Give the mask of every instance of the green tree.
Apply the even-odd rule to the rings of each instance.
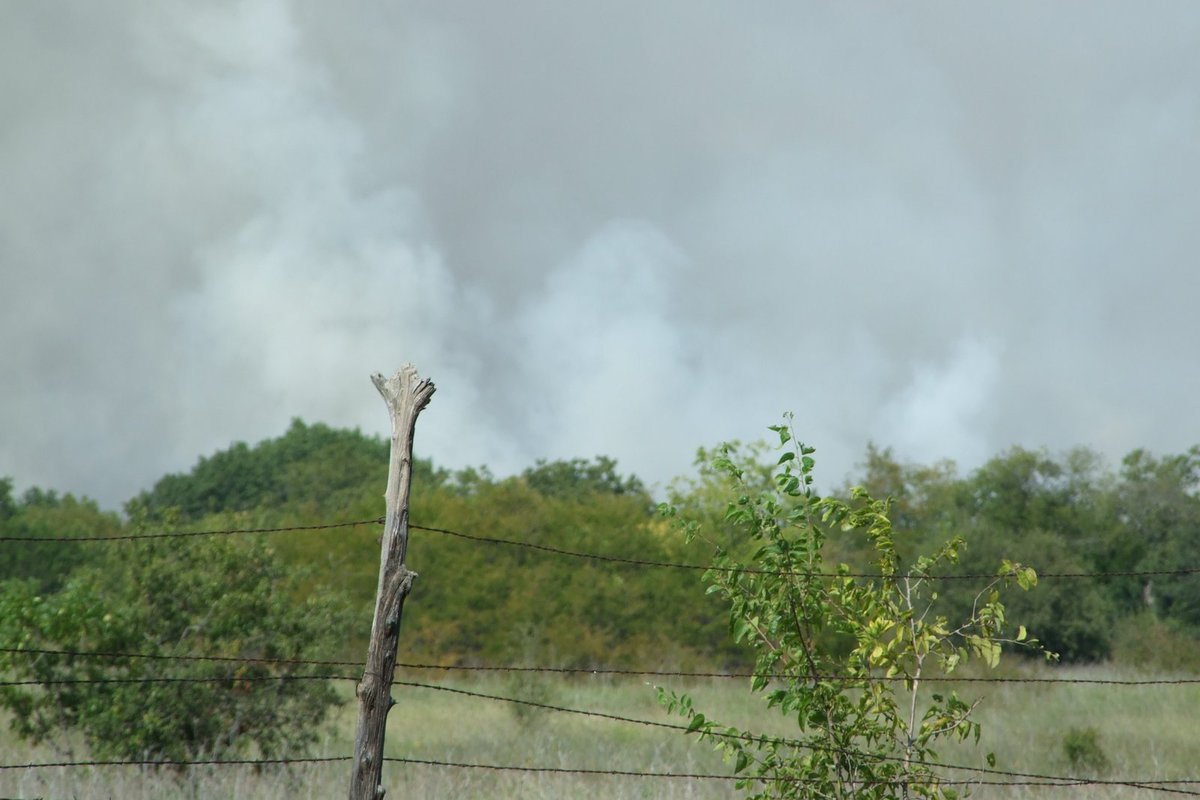
[[[1079,548],[1095,553],[1101,543],[1100,533],[1110,510],[1104,505],[1106,482],[1099,456],[1086,449],[1074,449],[1058,460],[1045,453],[1017,447],[991,459],[977,470],[963,485],[958,504],[976,518],[985,519],[1010,532],[1026,530],[1049,530]]]
[[[728,551],[749,557],[755,547],[753,540],[742,527],[725,518],[728,501],[728,475],[713,466],[718,455],[728,460],[736,460],[742,470],[742,482],[751,494],[770,490],[774,484],[775,460],[774,450],[767,441],[758,440],[750,443],[734,441],[711,447],[698,447],[693,463],[695,475],[677,477],[668,487],[667,498],[669,505],[687,518],[704,527],[708,538],[717,540]]]
[[[737,498],[728,505],[727,518],[743,527],[759,547],[749,561],[737,558],[716,542],[708,589],[727,600],[732,637],[753,647],[756,657],[751,690],[763,696],[768,706],[797,721],[797,738],[770,736],[720,724],[696,708],[690,696],[660,689],[660,702],[688,719],[688,730],[714,742],[733,762],[740,786],[759,798],[835,797],[842,798],[956,797],[955,791],[939,782],[935,746],[942,738],[978,739],[981,727],[970,718],[975,705],[952,692],[928,694],[922,680],[931,669],[949,674],[973,655],[995,667],[1004,641],[1030,643],[1023,626],[1010,635],[1000,591],[1012,581],[1026,589],[1037,582],[1032,568],[1003,561],[978,591],[971,614],[954,622],[939,611],[933,575],[942,564],[955,562],[963,541],[955,538],[902,569],[886,501],[874,500],[864,489],[855,491],[852,503],[818,496],[812,487],[813,449],[795,441],[789,425],[774,426],[784,450],[770,490],[750,492],[745,471],[726,454],[718,456],[712,466],[730,477]],[[854,576],[847,565],[826,567],[827,544],[846,533],[867,538],[874,553],[874,577]],[[683,522],[689,538],[703,534],[693,522]]]
[[[1008,613],[1039,633],[1040,642],[1066,662],[1093,662],[1105,659],[1112,653],[1115,610],[1102,582],[1082,579],[1046,579],[1037,592],[1012,596],[1006,604]],[[1005,556],[1022,561],[1036,560],[1042,573],[1087,573],[1094,568],[1093,562],[1060,534],[1039,528],[1027,529],[1014,532],[987,521],[977,520],[962,528],[971,545],[963,549],[956,570],[967,573],[987,573]],[[943,603],[952,617],[969,614],[976,596],[967,587],[947,586],[943,591]]]
[[[508,632],[532,625],[544,641],[546,658],[564,666],[626,666],[683,662],[721,649],[722,632],[715,602],[688,602],[698,583],[698,574],[684,570],[658,570],[571,558],[519,546],[487,544],[415,529],[409,551],[410,564],[421,576],[405,607],[404,651],[447,662],[508,662],[525,655]],[[477,486],[469,496],[447,491],[424,495],[412,517],[424,524],[501,539],[619,558],[632,557],[657,561],[696,560],[653,513],[644,494],[604,492],[540,492],[520,476]],[[662,608],[680,609],[664,620]]]
[[[243,511],[289,506],[317,513],[336,513],[353,504],[364,485],[369,485],[378,497],[386,483],[389,442],[383,438],[367,436],[356,430],[337,430],[323,424],[308,425],[295,418],[283,436],[250,446],[240,442],[201,460],[187,473],[163,476],[149,492],[144,492],[130,505],[158,514],[175,509],[184,520],[193,521],[212,513]],[[428,460],[414,460],[414,482],[425,487],[442,485],[450,476],[446,470],[436,470]]]
[[[17,513],[18,509],[16,502],[13,497],[13,482],[11,477],[0,478],[0,524],[5,524]]]
[[[1114,538],[1114,548],[1125,565],[1115,569],[1155,570],[1176,570],[1195,566],[1196,545],[1200,538],[1200,445],[1181,454],[1157,457],[1143,450],[1134,450],[1123,460],[1116,504],[1116,517],[1121,523],[1119,536]],[[1189,629],[1193,634],[1200,632],[1200,577],[1192,574],[1115,582],[1119,601],[1125,611],[1146,610]]]
[[[591,494],[646,495],[645,487],[636,476],[621,477],[616,470],[616,460],[606,456],[598,456],[594,460],[578,459],[552,461],[538,460],[533,466],[523,471],[521,476],[529,486],[544,495],[565,498],[580,498]]]
[[[121,523],[115,514],[102,512],[94,501],[33,487],[16,500],[12,494],[12,480],[0,478],[0,536],[15,537],[32,541],[9,541],[0,546],[0,582],[12,579],[32,580],[40,591],[53,591],[61,586],[74,569],[97,558],[96,546],[87,544],[69,545],[44,540],[50,539],[115,535],[121,531]]]
[[[0,705],[12,713],[12,726],[19,735],[38,742],[78,731],[97,757],[175,761],[255,752],[267,757],[301,751],[317,737],[317,725],[336,698],[327,681],[297,680],[297,667],[251,660],[317,658],[333,651],[340,614],[332,603],[318,599],[298,601],[291,592],[293,583],[269,549],[259,542],[219,539],[172,539],[109,546],[104,563],[79,569],[56,594],[42,594],[32,581],[12,581],[0,587],[0,642],[4,648],[30,651],[0,653],[0,673],[41,685],[0,687]],[[84,658],[32,650],[142,654],[156,658]],[[171,661],[163,659],[198,655],[224,657],[230,661]],[[187,679],[179,682],[138,682],[165,676]]]
[[[869,443],[864,462],[860,466],[863,472],[858,484],[874,497],[889,498],[892,502],[890,518],[895,530],[902,533],[925,532],[933,539],[941,539],[956,524],[955,509],[955,496],[961,484],[954,461],[941,461],[930,466],[905,464],[898,461],[890,448],[881,449]],[[848,487],[840,493],[847,499],[850,495],[853,487]],[[902,548],[907,543],[899,542]]]
[[[1084,449],[1075,449],[1056,459],[1043,452],[1014,448],[989,460],[966,478],[938,484],[925,492],[926,500],[912,502],[917,493],[905,485],[907,529],[919,532],[922,547],[933,547],[944,536],[960,534],[971,543],[962,551],[957,572],[988,573],[1001,558],[1037,563],[1047,573],[1087,573],[1108,567],[1103,557],[1115,524],[1111,498],[1111,476],[1106,473],[1098,456]],[[1008,610],[1039,631],[1044,645],[1068,661],[1098,661],[1110,656],[1115,612],[1110,585],[1102,581],[1054,580],[1035,593],[1014,595]],[[954,583],[942,587],[943,600],[951,617],[969,614],[976,599],[971,587]]]

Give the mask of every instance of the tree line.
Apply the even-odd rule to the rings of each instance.
[[[239,443],[203,459],[187,472],[165,476],[114,514],[87,500],[36,488],[15,496],[11,480],[0,481],[0,536],[31,538],[33,542],[0,542],[0,646],[178,655],[205,653],[238,658],[360,658],[365,651],[378,570],[378,530],[371,526],[256,536],[64,545],[36,539],[159,531],[304,525],[382,516],[388,442],[382,438],[295,420],[283,435],[252,445]],[[746,668],[755,656],[730,636],[730,607],[706,590],[699,571],[584,560],[416,529],[410,534],[409,565],[420,575],[405,608],[400,660],[448,665],[500,664],[575,667]],[[1113,468],[1086,448],[1057,455],[1014,447],[964,475],[952,463],[904,464],[891,450],[869,447],[856,480],[874,498],[892,498],[887,510],[899,569],[955,536],[966,541],[937,571],[992,574],[1003,559],[1031,565],[1041,574],[1167,571],[1200,567],[1200,447],[1165,457],[1136,449]],[[411,520],[425,526],[621,558],[708,565],[715,546],[734,560],[754,561],[760,543],[730,514],[728,477],[713,466],[718,450],[699,450],[695,470],[657,494],[606,457],[538,462],[516,475],[496,478],[485,466],[450,471],[422,458],[414,464]],[[1200,657],[1200,576],[1180,575],[1048,579],[1007,599],[1007,612],[1066,662],[1115,660],[1171,669],[1186,668]],[[158,718],[141,687],[110,685],[102,702],[81,690],[45,692],[0,686],[0,703],[15,712],[22,733],[35,739],[94,717],[87,738],[102,750],[124,740],[114,735],[134,717],[147,739],[121,752],[177,753],[286,749],[304,741],[277,738],[289,713],[310,722],[332,697],[322,685],[281,682],[272,703],[253,709],[233,701],[219,705],[175,685],[172,704],[215,708],[210,729],[175,730],[189,714]],[[743,491],[765,495],[777,490],[775,453],[762,444],[732,444],[719,458],[737,457]],[[250,672],[218,663],[191,665],[187,673],[220,682],[234,696],[291,668],[259,664]],[[824,562],[870,572],[878,553],[861,533],[830,531]],[[79,661],[66,656],[3,654],[0,673],[41,679],[78,673]],[[952,616],[970,618],[976,598],[968,586],[946,580],[938,589]],[[87,669],[105,676],[150,674],[145,661],[114,659]],[[693,525],[694,536],[683,537],[658,506],[661,498]],[[854,509],[850,485],[826,491]]]

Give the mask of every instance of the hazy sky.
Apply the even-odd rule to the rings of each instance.
[[[446,466],[486,463],[502,475],[542,458],[607,455],[653,483],[687,471],[697,445],[758,437],[790,409],[801,437],[818,448],[819,483],[840,483],[873,441],[916,463],[951,457],[966,469],[1015,444],[1057,450],[1084,443],[1115,459],[1135,446],[1176,453],[1200,441],[1200,3],[1181,2],[743,3],[691,0],[352,2],[303,1],[107,3],[9,0],[0,12],[0,476],[96,497],[109,507],[230,442],[280,435],[292,417],[386,433],[386,410],[367,377],[411,361],[439,387],[417,428],[417,451]]]

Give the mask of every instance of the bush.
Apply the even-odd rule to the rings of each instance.
[[[1093,728],[1070,728],[1063,737],[1063,750],[1072,771],[1077,774],[1087,774],[1098,775],[1107,772],[1111,763],[1100,744],[1098,732]]]
[[[1200,663],[1200,640],[1177,624],[1159,619],[1152,612],[1147,611],[1124,618],[1116,627],[1114,651],[1114,659],[1117,663],[1131,665],[1147,669],[1166,672],[1195,674]]]
[[[259,543],[208,538],[163,540],[111,546],[104,565],[81,569],[55,594],[40,596],[32,582],[10,582],[0,587],[0,646],[7,648],[146,655],[88,658],[62,654],[0,653],[0,672],[41,686],[0,686],[0,705],[13,713],[12,727],[21,737],[39,741],[78,731],[97,757],[173,761],[232,756],[255,748],[265,758],[299,750],[316,740],[316,727],[336,698],[327,681],[295,680],[296,667],[251,660],[314,658],[331,651],[339,613],[326,601],[295,602],[288,579],[271,551]],[[170,661],[164,659],[196,655],[224,657],[229,661]],[[185,680],[148,682],[166,676]]]
[[[687,731],[712,740],[734,765],[738,788],[754,792],[753,798],[957,798],[957,792],[941,782],[934,748],[942,739],[979,740],[980,726],[971,716],[976,705],[953,693],[927,693],[920,680],[929,670],[949,674],[972,656],[996,667],[1004,644],[1033,644],[1022,625],[1011,634],[1000,592],[1011,582],[1026,590],[1037,582],[1033,569],[1002,560],[975,589],[975,602],[963,616],[946,616],[931,576],[942,565],[956,563],[962,540],[951,539],[929,556],[915,557],[902,570],[886,501],[876,501],[859,488],[850,503],[813,492],[813,449],[795,442],[789,425],[774,426],[783,447],[771,490],[755,489],[728,450],[715,459],[713,467],[729,475],[734,493],[725,518],[741,526],[758,549],[744,560],[715,539],[709,592],[727,601],[732,638],[753,647],[756,657],[751,689],[796,725],[797,738],[780,738],[720,724],[696,708],[688,695],[660,689],[659,700],[669,711],[688,718]],[[848,566],[829,564],[829,542],[851,536],[867,542],[873,555],[872,575],[853,574]],[[694,521],[682,524],[689,538],[705,534]],[[878,678],[905,678],[899,684]]]

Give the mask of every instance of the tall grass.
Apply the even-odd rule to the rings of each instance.
[[[969,684],[958,687],[962,696],[983,698],[977,714],[985,729],[980,746],[947,745],[940,754],[946,762],[985,767],[984,753],[994,751],[998,769],[1056,775],[1087,775],[1088,760],[1072,759],[1063,744],[1073,732],[1094,731],[1094,737],[1078,734],[1075,741],[1100,748],[1109,766],[1101,778],[1159,780],[1200,778],[1200,750],[1195,719],[1200,718],[1200,685],[1131,687],[1010,684]],[[389,717],[387,756],[512,766],[729,774],[729,768],[711,747],[681,733],[558,712],[517,715],[510,704],[409,687],[395,687],[396,704]],[[0,770],[0,797],[7,798],[249,798],[324,798],[344,796],[348,786],[349,762],[256,769],[248,766],[196,767],[182,774],[131,767]],[[383,774],[390,797],[549,798],[575,797],[696,799],[736,797],[731,782],[510,772],[388,763]],[[615,680],[601,677],[567,680],[547,674],[537,693],[545,703],[671,723],[655,702],[653,687],[637,679]],[[786,733],[788,721],[763,711],[742,679],[670,683],[691,693],[708,716],[741,725],[756,723],[774,732]],[[977,798],[1134,798],[1167,796],[1144,788],[1090,786],[1059,788],[979,786],[973,792]],[[342,687],[345,699],[314,756],[340,756],[350,754],[357,707],[349,685]],[[0,763],[59,760],[61,754],[50,748],[24,744],[5,731],[0,737]],[[439,679],[439,685],[512,696],[520,686],[500,676],[471,679]],[[1134,675],[1107,667],[1042,669],[1035,674],[1077,678],[1130,678]],[[405,679],[432,682],[429,678],[412,674]]]

